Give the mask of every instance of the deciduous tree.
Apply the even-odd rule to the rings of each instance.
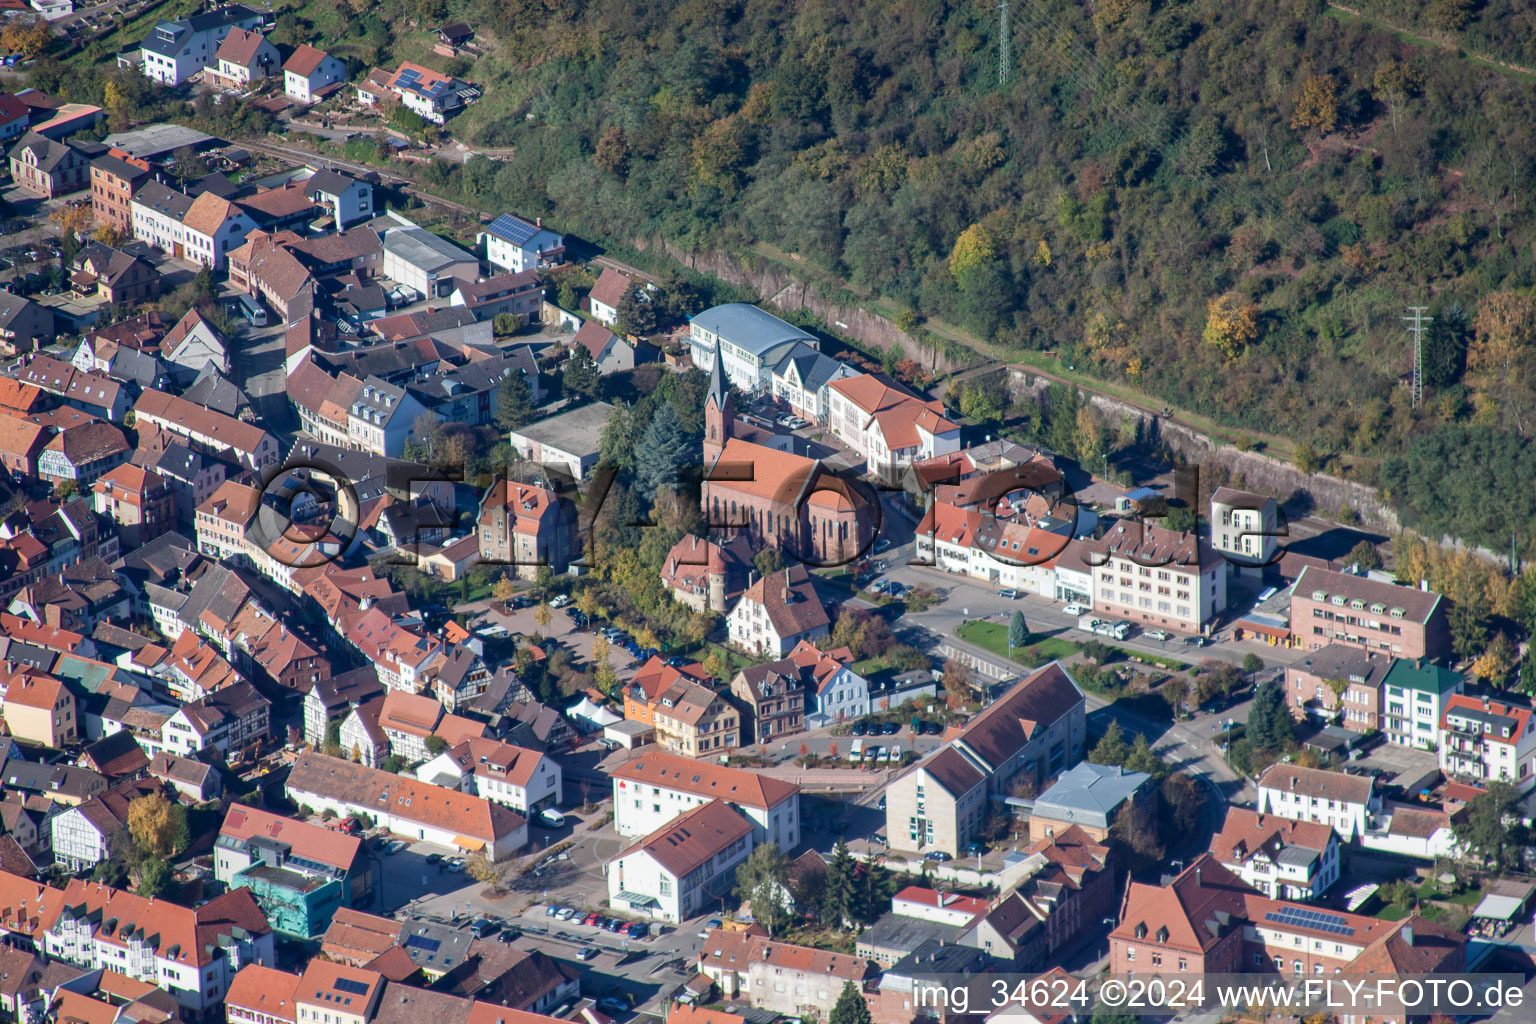
[[[1228,293],[1208,301],[1207,310],[1207,319],[1203,335],[1205,342],[1219,348],[1230,358],[1235,358],[1243,354],[1257,338],[1257,307],[1245,302],[1235,293]]]
[[[782,932],[789,919],[789,861],[777,844],[770,842],[756,848],[748,858],[736,871],[736,897],[750,905],[755,922],[763,926],[771,936]]]
[[[1296,104],[1290,122],[1291,129],[1299,130],[1316,129],[1319,134],[1327,134],[1335,128],[1338,118],[1337,86],[1331,75],[1312,74],[1303,79]]]

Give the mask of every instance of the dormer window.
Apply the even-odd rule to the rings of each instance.
[[[1136,939],[1141,940],[1146,937],[1148,930],[1146,924],[1143,922],[1139,922],[1134,930],[1134,935]]]

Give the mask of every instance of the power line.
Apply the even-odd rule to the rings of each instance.
[[[1410,315],[1400,318],[1408,324],[1414,340],[1411,394],[1411,407],[1416,408],[1421,404],[1423,395],[1423,335],[1427,326],[1434,318],[1425,316],[1428,307],[1408,307]]]

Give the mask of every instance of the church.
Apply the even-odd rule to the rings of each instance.
[[[814,567],[847,564],[866,553],[879,529],[878,499],[868,487],[838,476],[819,461],[786,451],[782,446],[792,435],[778,435],[736,418],[734,404],[718,358],[711,369],[711,383],[705,406],[703,509],[712,538],[746,537],[754,551],[770,547]]]

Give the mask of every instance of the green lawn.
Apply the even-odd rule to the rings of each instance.
[[[998,623],[978,621],[963,623],[956,631],[957,636],[969,643],[994,653],[1003,658],[1031,668],[1039,667],[1053,660],[1064,660],[1080,652],[1080,644],[1056,637],[1047,637],[1010,652],[1007,638],[1008,627]]]

